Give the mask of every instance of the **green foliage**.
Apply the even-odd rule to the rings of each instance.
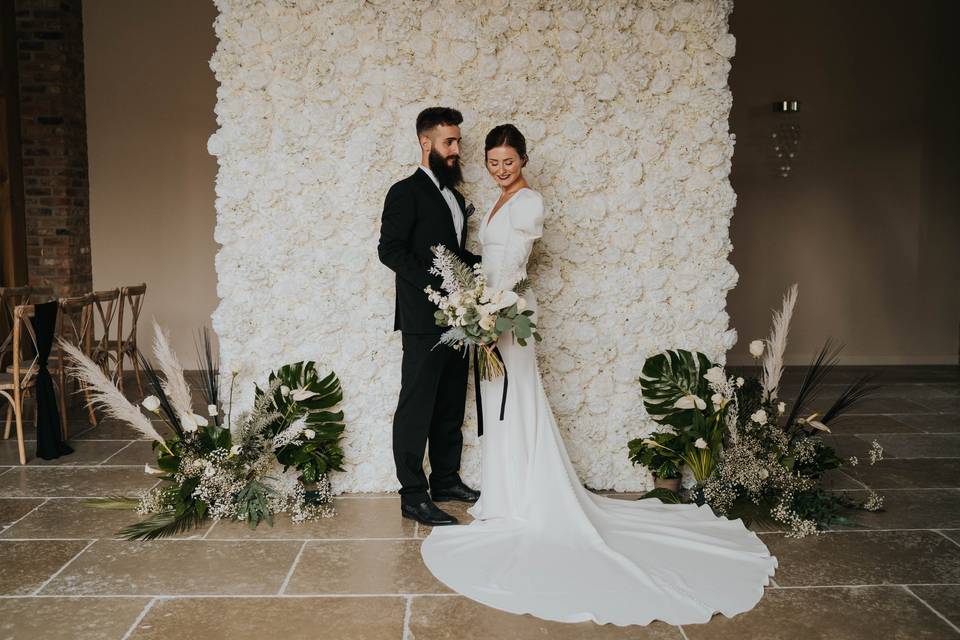
[[[679,427],[691,425],[694,413],[699,413],[698,409],[679,409],[674,406],[679,399],[688,395],[696,395],[709,404],[711,394],[704,373],[713,366],[704,354],[681,349],[664,351],[647,358],[641,373],[640,380],[644,405],[648,414],[659,423]]]
[[[683,443],[683,437],[671,432],[658,432],[644,438],[638,438],[628,442],[629,458],[634,464],[639,464],[648,468],[655,477],[666,479],[680,478],[681,474]]]
[[[333,409],[342,401],[342,391],[339,380],[334,372],[321,379],[314,362],[308,361],[285,365],[269,376],[270,383],[275,389],[269,399],[271,408],[278,416],[269,426],[269,432],[273,437],[288,427],[296,419],[303,416],[307,427],[315,433],[315,438],[303,440],[301,444],[286,444],[276,452],[277,459],[287,468],[293,467],[301,472],[301,479],[306,483],[316,482],[320,476],[332,470],[342,471],[343,451],[339,444],[345,427],[343,423],[344,413]],[[312,395],[303,399],[294,400],[295,392],[299,390]],[[257,387],[256,393],[258,399],[266,393]],[[293,391],[285,395],[282,390],[283,386]]]
[[[273,518],[268,501],[270,496],[276,493],[273,489],[256,480],[250,480],[246,486],[237,494],[235,500],[238,505],[237,518],[246,521],[251,529],[255,529],[262,520],[273,526]]]

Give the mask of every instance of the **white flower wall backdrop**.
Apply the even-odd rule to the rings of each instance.
[[[727,129],[731,97],[727,82],[735,39],[727,31],[731,1],[429,1],[216,0],[219,44],[210,64],[220,84],[216,111],[220,128],[208,142],[219,163],[216,191],[219,293],[222,300],[214,316],[225,370],[237,370],[241,390],[283,363],[310,358],[341,376],[345,395],[347,471],[332,478],[336,491],[383,491],[397,488],[391,449],[392,416],[399,387],[401,350],[399,335],[392,332],[393,274],[379,263],[376,250],[383,199],[391,183],[410,174],[420,158],[413,126],[416,114],[427,105],[455,106],[463,112],[464,195],[483,213],[497,196],[483,168],[483,137],[495,125],[513,121],[529,139],[528,179],[543,195],[548,209],[544,235],[535,250],[531,277],[541,302],[539,364],[549,396],[580,477],[591,487],[636,490],[648,487],[651,478],[628,462],[625,443],[655,426],[643,410],[637,378],[646,356],[669,347],[699,349],[720,363],[737,338],[724,309],[727,291],[737,283],[728,232],[735,196],[728,179],[734,138]],[[462,475],[470,483],[479,483],[479,450],[470,387]],[[480,213],[471,219],[469,245],[473,242]]]

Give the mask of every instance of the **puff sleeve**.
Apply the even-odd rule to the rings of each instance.
[[[503,274],[502,289],[510,289],[520,280],[527,277],[527,264],[535,241],[543,235],[544,207],[541,195],[534,190],[524,190],[514,196],[517,200],[509,213],[509,220],[513,231],[509,237],[505,248],[501,273]]]

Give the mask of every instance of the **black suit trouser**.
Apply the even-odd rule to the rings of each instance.
[[[426,499],[428,487],[435,490],[446,488],[460,482],[459,472],[463,440],[461,429],[464,417],[468,368],[468,360],[462,352],[445,345],[435,346],[439,338],[438,334],[425,335],[403,333],[402,338],[403,350],[400,394],[393,422],[393,449],[402,503],[415,504]],[[431,471],[429,485],[423,469],[424,456],[428,440]]]

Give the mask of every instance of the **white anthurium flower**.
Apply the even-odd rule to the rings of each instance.
[[[316,392],[311,391],[305,388],[301,388],[292,392],[291,397],[294,401],[299,402],[306,400],[319,394]]]
[[[289,387],[285,385],[281,385],[280,390],[281,394],[284,398],[289,396],[291,391]]]
[[[705,439],[701,438],[699,438],[694,442],[694,446],[699,449],[706,449],[708,445],[708,444]]]
[[[749,343],[749,352],[753,357],[758,358],[763,354],[765,346],[763,340],[755,340]]]
[[[522,297],[519,297],[516,303],[518,311],[522,312],[526,310],[527,308],[527,304],[526,300]]]
[[[755,422],[762,425],[766,423],[768,419],[767,413],[763,409],[759,409],[752,414],[751,413],[750,419]]]
[[[218,416],[219,412],[217,405],[213,404],[209,404],[207,408],[209,417],[214,417]]]
[[[313,430],[308,428],[303,431],[303,435],[304,435],[306,439],[311,440],[315,438],[317,433]]]
[[[143,399],[141,405],[146,411],[157,413],[159,409],[161,404],[159,399],[155,395],[150,395]]]
[[[674,408],[683,409],[694,409],[694,408],[702,410],[706,408],[706,402],[698,396],[694,394],[689,394],[682,397],[675,402]]]
[[[716,384],[722,384],[725,380],[725,375],[722,367],[716,366],[709,369],[705,372],[704,377],[707,381]]]
[[[149,464],[145,464],[144,469],[144,473],[151,475],[162,475],[166,473],[163,470],[153,467]]]

